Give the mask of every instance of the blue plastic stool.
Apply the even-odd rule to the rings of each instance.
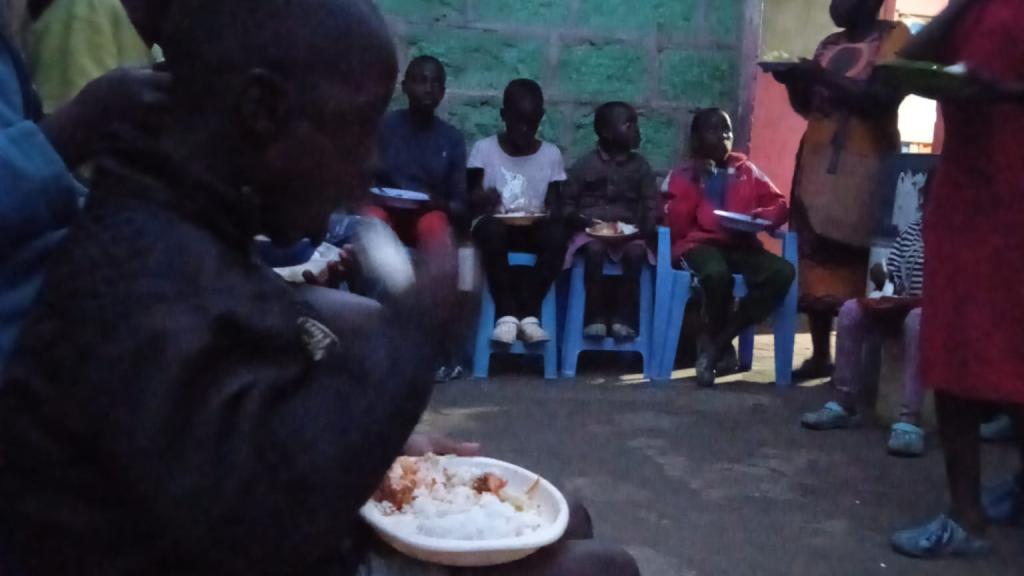
[[[586,298],[584,278],[585,270],[585,261],[578,256],[574,262],[571,273],[563,339],[562,356],[562,377],[574,378],[576,374],[578,355],[584,351],[632,352],[641,354],[643,358],[643,372],[645,378],[650,378],[653,372],[653,311],[654,306],[653,267],[647,263],[642,270],[640,280],[639,322],[638,337],[632,341],[620,342],[611,337],[601,339],[587,338],[583,335]],[[603,272],[604,276],[621,276],[623,272],[621,264],[610,262],[605,263]]]
[[[655,368],[653,379],[659,381],[670,380],[673,368],[686,306],[694,287],[694,278],[690,271],[673,269],[671,259],[670,235],[667,228],[660,228],[659,233],[658,260],[656,286],[654,335],[658,344],[655,348]],[[774,316],[776,387],[788,387],[792,385],[792,372],[797,314],[797,282],[795,279],[789,292]],[[739,363],[743,372],[752,369],[754,345],[754,329],[750,328],[739,336]],[[795,233],[776,232],[773,236],[783,240],[783,257],[797,269],[797,237]],[[748,292],[741,275],[735,277],[734,295],[738,298],[743,296]]]
[[[557,341],[557,306],[554,282],[543,300],[540,320],[541,326],[552,338],[547,342],[528,345],[518,341],[510,345],[494,342],[490,339],[496,320],[495,303],[485,279],[482,286],[481,309],[476,338],[473,367],[473,373],[475,378],[487,378],[489,374],[490,358],[493,353],[502,353],[526,355],[541,355],[544,359],[544,378],[549,379],[557,379],[558,350]],[[537,258],[534,254],[510,252],[508,256],[510,266],[535,266]]]

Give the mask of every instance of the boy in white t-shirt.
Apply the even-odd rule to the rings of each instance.
[[[551,337],[540,325],[538,318],[541,302],[562,268],[567,239],[564,226],[559,218],[542,218],[528,226],[507,225],[495,214],[560,214],[554,205],[559,197],[561,183],[567,180],[561,153],[558,148],[537,138],[538,129],[545,113],[543,91],[533,80],[520,79],[510,82],[505,91],[501,115],[506,127],[504,132],[477,142],[473,147],[468,160],[474,209],[478,217],[473,226],[473,237],[481,252],[482,262],[495,303],[497,320],[492,340],[510,345],[518,338],[527,343],[545,342]],[[537,253],[537,265],[524,271],[522,278],[514,278],[507,257],[510,250]]]

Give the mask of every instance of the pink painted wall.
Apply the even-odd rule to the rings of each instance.
[[[755,88],[755,105],[752,124],[750,157],[762,169],[788,197],[791,189],[795,160],[801,137],[806,127],[806,121],[792,110],[784,87],[767,74],[759,73]]]

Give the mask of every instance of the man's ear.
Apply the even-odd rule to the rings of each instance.
[[[268,142],[275,139],[286,130],[292,105],[290,90],[282,78],[271,72],[261,69],[254,69],[247,73],[241,88],[238,103],[238,112],[245,131],[262,142]]]

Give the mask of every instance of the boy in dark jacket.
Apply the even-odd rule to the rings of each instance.
[[[565,189],[563,207],[567,223],[575,233],[569,245],[566,265],[571,266],[573,256],[581,249],[586,260],[585,277],[587,305],[585,336],[599,338],[610,335],[620,340],[632,340],[637,334],[638,285],[642,266],[650,257],[647,243],[654,240],[658,216],[658,192],[654,172],[644,157],[635,152],[641,141],[637,112],[625,102],[610,102],[599,107],[595,113],[594,128],[599,140],[597,148],[576,162],[569,171],[569,182]],[[633,240],[625,242],[606,241],[589,236],[585,231],[601,222],[627,224],[637,228],[638,234]],[[607,258],[622,263],[624,273],[618,294],[610,295],[602,272]]]

